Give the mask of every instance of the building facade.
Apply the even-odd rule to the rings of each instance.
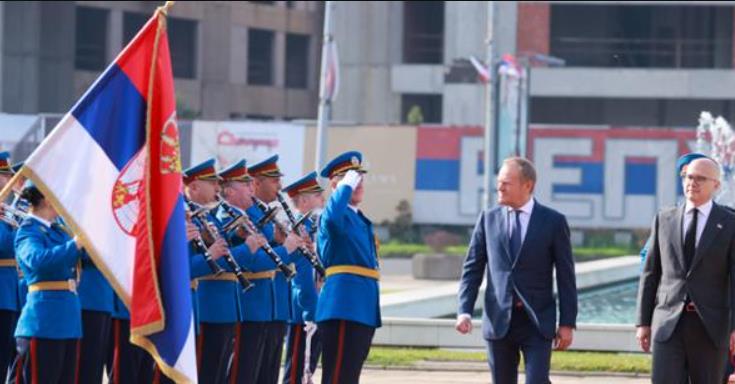
[[[179,110],[182,117],[224,120],[249,118],[256,119],[276,119],[315,118],[318,101],[318,79],[323,17],[323,4],[316,1],[257,1],[239,2],[218,1],[214,2],[177,2],[169,13],[169,37]],[[31,2],[0,2],[0,93],[0,111],[8,113],[51,113],[66,112],[151,15],[160,2],[122,1]]]

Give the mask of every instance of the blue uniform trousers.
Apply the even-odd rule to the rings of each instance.
[[[110,342],[111,346],[107,358],[108,384],[147,383],[152,383],[154,363],[152,357],[143,349],[129,342],[130,331],[130,324],[129,320],[121,319],[112,319],[112,324],[110,334]]]
[[[318,323],[322,338],[322,384],[358,384],[363,364],[368,355],[374,334],[376,328],[359,323],[346,320],[329,320]]]
[[[79,346],[79,339],[62,339],[30,338],[18,337],[17,343],[18,356],[15,361],[8,382],[10,384],[52,383],[61,384],[75,384],[78,366]]]
[[[284,365],[284,376],[281,384],[301,384],[304,371],[305,362],[306,342],[307,335],[304,329],[304,324],[289,324],[286,346],[286,359]],[[320,331],[318,330],[312,336],[310,348],[310,359],[309,364],[310,370],[313,374],[316,369],[321,352]]]

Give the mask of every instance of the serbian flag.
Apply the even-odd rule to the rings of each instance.
[[[131,311],[131,341],[149,351],[166,375],[178,382],[197,382],[192,307],[189,284],[189,267],[182,188],[179,139],[175,109],[175,96],[166,27],[166,8],[161,7],[31,155],[19,173],[32,179],[83,243],[84,247]]]

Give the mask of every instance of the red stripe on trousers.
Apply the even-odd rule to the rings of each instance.
[[[120,368],[119,364],[120,354],[120,326],[121,320],[116,319],[113,320],[114,324],[114,342],[113,365],[113,384],[120,384]]]
[[[160,369],[156,364],[154,371],[154,373],[153,384],[159,384],[160,382],[160,378],[161,374]]]
[[[79,384],[80,376],[80,367],[81,343],[81,339],[77,339],[76,350],[76,358],[75,367],[76,365],[74,384]]]
[[[200,328],[200,333],[197,339],[198,339],[198,344],[196,349],[196,355],[197,371],[199,371],[200,370],[203,344],[204,338],[203,332],[203,328]]]
[[[38,370],[37,361],[37,338],[32,338],[30,343],[31,357],[31,384],[38,384],[38,373],[37,368]]]
[[[233,348],[234,348],[232,365],[231,369],[230,382],[231,384],[235,384],[237,382],[237,378],[239,369],[239,349],[241,341],[241,329],[239,321],[235,326],[235,340]]]
[[[18,358],[18,362],[16,366],[15,377],[15,383],[21,383],[24,381],[21,381],[23,368],[24,360],[23,356],[19,354]]]
[[[342,361],[344,350],[344,346],[345,326],[346,324],[344,320],[340,320],[340,324],[338,342],[338,347],[336,363],[332,383],[337,384],[339,383],[339,377]]]
[[[295,330],[295,335],[293,340],[291,361],[292,363],[291,369],[290,384],[298,384],[296,380],[298,365],[298,354],[300,342],[301,334],[301,329],[302,331],[301,325],[296,325],[291,329]]]

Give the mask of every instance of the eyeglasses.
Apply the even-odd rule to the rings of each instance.
[[[709,180],[717,180],[717,179],[699,175],[691,175],[687,174],[682,176],[682,178],[686,181],[691,182],[689,183],[701,184]]]

